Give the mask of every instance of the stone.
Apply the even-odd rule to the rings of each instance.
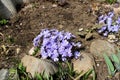
[[[78,30],[79,32],[85,30],[83,28],[79,28]]]
[[[73,61],[73,66],[74,72],[75,70],[78,74],[79,73],[83,71],[83,74],[90,70],[91,69],[93,69],[94,61],[90,55],[89,54],[91,53],[87,53],[83,52],[85,53],[81,53],[81,55],[79,59]]]
[[[53,4],[52,7],[54,8],[58,6],[57,4]]]
[[[116,1],[120,3],[120,0],[118,0]]]
[[[57,65],[53,62],[49,60],[45,59],[39,59],[32,56],[26,55],[22,58],[21,62],[24,64],[22,65],[26,67],[26,72],[32,73],[31,74],[33,78],[35,75],[35,73],[39,73],[43,74],[43,71],[46,75],[50,76],[49,75],[55,74],[53,73],[57,72]]]
[[[58,25],[59,28],[62,29],[65,27],[62,25]]]
[[[33,47],[29,50],[28,54],[31,55],[35,54],[34,53],[34,51],[35,47]]]
[[[0,80],[7,80],[9,72],[8,69],[1,69],[0,72]]]
[[[109,41],[101,40],[96,40],[92,42],[90,46],[90,53],[91,53],[95,56],[99,58],[103,58],[103,54],[105,53],[110,56],[112,53],[116,53],[117,51],[117,49],[115,45],[111,43],[107,42]]]
[[[118,41],[118,37],[117,39],[116,36],[112,34],[111,34],[109,35],[108,36],[108,42],[112,42],[110,43]]]
[[[16,53],[19,54],[21,49],[20,48],[16,48]]]

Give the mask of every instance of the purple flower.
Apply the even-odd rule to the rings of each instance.
[[[41,54],[40,54],[43,59],[49,58],[53,60],[53,61],[57,61],[61,60],[63,61],[67,60],[67,58],[74,57],[76,56],[73,56],[77,54],[74,54],[72,50],[73,49],[73,45],[74,47],[80,47],[81,45],[81,44],[79,41],[78,43],[70,42],[71,40],[69,39],[75,38],[75,36],[68,32],[64,32],[64,31],[59,32],[58,30],[54,29],[48,30],[50,29],[43,29],[39,35],[35,38],[34,37],[33,44],[34,46],[39,47],[40,47],[41,51],[40,49]],[[75,44],[75,46],[74,45],[72,44]]]
[[[35,39],[34,37],[33,44],[33,45],[37,47],[38,45],[39,47],[40,40],[42,36],[40,33]]]
[[[46,59],[48,57],[48,53],[47,53],[44,51],[42,51],[41,55],[43,59]]]
[[[108,28],[110,28],[112,24],[112,18],[108,17],[107,20],[107,24]]]
[[[118,17],[118,20],[117,18],[116,22],[119,26],[120,22],[120,17]]]
[[[71,44],[76,47],[80,48],[81,46],[81,42],[77,42],[77,43],[72,42]]]
[[[107,21],[108,16],[104,16],[102,20],[99,20],[99,23],[105,23],[106,19]]]
[[[100,21],[103,20],[104,16],[105,15],[102,15],[98,17],[99,22]]]
[[[97,31],[99,32],[97,33],[104,34],[102,35],[106,36],[110,33],[113,32],[117,33],[119,31],[120,27],[120,18],[119,16],[115,23],[114,25],[113,23],[114,21],[112,19],[114,15],[114,14],[113,10],[112,12],[109,12],[107,16],[105,15],[100,16],[98,20],[99,20],[99,23],[105,23],[105,25]],[[107,26],[106,27],[106,25],[107,25]]]
[[[66,46],[70,43],[66,40],[62,40],[61,44],[62,46]]]
[[[80,56],[80,52],[76,51],[75,51],[74,55],[76,59]]]
[[[118,25],[114,25],[112,31],[113,32],[118,32],[119,30],[119,26]]]
[[[64,38],[64,39],[68,39],[68,40],[72,37],[74,36],[70,33],[68,32],[66,32]]]
[[[108,17],[112,18],[114,16],[114,12],[113,11],[108,13]]]
[[[104,35],[105,37],[108,35],[108,31],[106,31],[103,33],[103,37]]]
[[[64,57],[62,57],[62,61],[66,61],[67,59]]]
[[[98,30],[98,33],[100,33],[104,32],[107,28],[108,27],[104,26]]]

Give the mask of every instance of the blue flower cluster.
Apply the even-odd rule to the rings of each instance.
[[[105,25],[101,27],[98,31],[98,33],[103,34],[103,36],[107,36],[108,34],[112,32],[113,33],[117,33],[119,31],[120,27],[120,17],[117,17],[119,18],[115,21],[113,20],[114,14],[114,12],[110,12],[106,15],[102,15],[98,18],[99,24],[105,24]]]
[[[55,29],[50,29],[52,30],[48,29],[44,29],[40,31],[42,32],[35,38],[34,37],[33,44],[35,47],[39,47],[40,49],[40,53],[42,54],[40,54],[43,59],[49,58],[55,61],[59,61],[60,60],[64,61],[68,59],[66,58],[70,58],[73,57],[78,58],[80,56],[80,52],[76,50],[75,49],[73,53],[73,48],[78,47],[76,48],[80,48],[81,47],[81,43],[79,42],[76,43],[71,41],[72,38],[75,38],[75,36],[68,32],[61,31],[61,32]]]

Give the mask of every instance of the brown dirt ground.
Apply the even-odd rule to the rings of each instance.
[[[0,46],[5,45],[6,50],[4,50],[1,46],[0,49],[0,69],[4,67],[5,68],[9,68],[13,67],[19,62],[20,58],[24,56],[32,46],[32,41],[35,36],[39,33],[41,29],[48,28],[54,28],[56,29],[68,31],[72,33],[77,36],[77,40],[79,40],[83,42],[85,49],[83,49],[87,52],[89,52],[89,48],[90,44],[92,41],[93,40],[101,38],[102,37],[95,33],[93,39],[88,41],[79,37],[76,33],[78,30],[80,28],[89,29],[87,30],[91,29],[96,22],[96,14],[95,10],[97,9],[96,6],[91,6],[94,2],[96,5],[96,2],[89,0],[69,0],[67,5],[61,6],[57,5],[57,7],[53,7],[53,4],[56,4],[49,1],[37,1],[31,4],[24,5],[27,6],[27,7],[20,10],[16,16],[11,19],[10,20],[8,24],[3,26],[0,26]],[[97,80],[120,80],[120,78],[119,77],[115,77],[111,79],[108,79],[107,77],[108,73],[107,72],[107,68],[105,63],[104,60],[99,60],[95,59],[97,65],[98,62],[100,65],[100,66],[95,68],[97,75]],[[17,53],[17,52],[20,48],[20,52]],[[32,4],[32,8],[31,6]]]

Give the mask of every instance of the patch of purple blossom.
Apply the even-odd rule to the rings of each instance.
[[[54,61],[60,61],[58,60],[66,61],[67,59],[72,57],[77,58],[80,56],[80,52],[76,50],[75,49],[73,53],[73,48],[78,47],[76,48],[80,48],[81,47],[81,43],[79,42],[76,43],[70,40],[73,38],[75,38],[75,36],[68,32],[60,31],[59,31],[55,29],[50,29],[52,30],[48,29],[43,29],[40,33],[35,39],[34,37],[33,44],[35,47],[39,47],[40,49],[40,53],[42,54],[40,54],[43,59],[49,58],[53,60]]]
[[[99,30],[98,28],[98,33],[103,34],[103,36],[108,36],[108,34],[112,32],[113,33],[117,33],[119,31],[120,27],[120,17],[117,17],[119,18],[115,21],[113,20],[114,14],[113,10],[112,12],[110,12],[106,15],[101,15],[98,19],[100,25],[102,23],[106,25],[102,26]],[[114,23],[114,24],[113,25],[113,23]]]

